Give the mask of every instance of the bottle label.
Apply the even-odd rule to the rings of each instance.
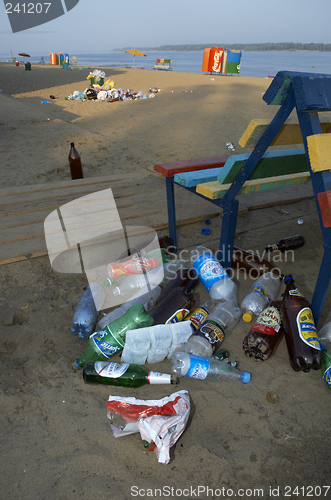
[[[208,358],[199,357],[199,356],[190,355],[190,366],[188,371],[186,375],[188,377],[201,379],[205,379],[207,376],[209,368],[209,362]]]
[[[331,367],[328,367],[325,371],[323,375],[323,379],[329,386],[331,389]]]
[[[320,350],[320,345],[316,330],[315,321],[314,323],[313,313],[309,307],[304,308],[298,313],[296,318],[298,330],[300,337],[304,343],[317,350]]]
[[[189,312],[189,310],[187,309],[183,308],[178,310],[164,323],[167,324],[177,323],[183,320]]]
[[[278,332],[281,326],[281,318],[280,313],[277,308],[273,306],[268,306],[270,307],[265,308],[262,312],[258,317],[254,325],[251,330],[253,332],[261,333],[269,335],[273,335]]]
[[[100,376],[110,378],[118,378],[122,376],[127,370],[129,366],[130,365],[126,363],[102,362],[95,362],[94,364],[94,368],[95,370]]]
[[[256,284],[258,285],[254,285],[250,290],[249,293],[257,293],[263,299],[266,304],[271,300],[269,295],[265,289],[265,288],[260,285]]]
[[[299,291],[297,288],[296,289],[290,290],[289,293],[290,296],[300,297],[304,297]]]
[[[191,322],[191,326],[194,332],[198,330],[202,324],[206,319],[209,313],[206,308],[198,307],[193,311],[185,317],[185,320],[189,320]]]
[[[206,321],[194,335],[200,336],[208,341],[212,347],[213,353],[217,351],[224,339],[225,335],[225,331],[221,324],[220,324],[214,320],[207,320]]]
[[[163,373],[151,371],[151,373],[150,371],[147,378],[149,384],[170,384],[171,382],[171,376],[172,375]]]
[[[220,264],[216,258],[211,254],[202,254],[197,258],[193,264],[193,267],[197,272],[202,283],[208,292],[215,283],[221,280],[229,277],[225,270]]]
[[[121,342],[119,338],[114,335],[108,327],[105,327],[108,329],[93,333],[90,337],[93,341],[95,346],[106,358],[110,358],[113,356],[124,347],[124,343]],[[107,337],[107,339],[104,338]]]
[[[109,278],[115,280],[123,276],[128,275],[142,274],[158,267],[158,262],[157,258],[150,258],[143,257],[139,258],[131,259],[121,263],[112,263],[107,265],[107,271]]]

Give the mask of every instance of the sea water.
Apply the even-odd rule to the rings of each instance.
[[[242,55],[240,71],[240,76],[261,77],[265,77],[275,76],[278,71],[288,71],[331,74],[331,52],[305,51],[243,51]],[[184,72],[201,73],[203,56],[203,51],[146,51],[147,57],[137,56],[133,59],[132,55],[122,52],[112,52],[93,54],[70,54],[70,61],[73,67],[77,68],[86,66],[95,67],[113,67],[118,69],[132,66],[145,68],[147,70],[152,70],[155,64],[157,58],[171,59],[173,72]],[[29,58],[30,63],[35,64],[41,60],[41,56],[33,56]],[[0,61],[4,62],[12,60],[5,54],[0,54]],[[44,59],[46,63],[50,63],[50,56],[44,54]]]

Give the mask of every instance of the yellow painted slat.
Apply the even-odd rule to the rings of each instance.
[[[331,170],[331,134],[327,133],[322,134],[317,134],[307,137],[307,142],[311,168],[315,172]]]

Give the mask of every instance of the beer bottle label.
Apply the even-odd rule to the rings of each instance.
[[[302,341],[311,347],[317,350],[320,350],[320,345],[316,330],[315,322],[314,321],[313,314],[310,308],[307,307],[300,310],[297,316],[296,320],[299,334]]]
[[[297,288],[289,291],[289,295],[297,297],[304,297],[298,289]]]
[[[281,318],[280,313],[275,306],[266,307],[258,317],[254,325],[251,330],[253,332],[261,333],[269,335],[273,335],[278,332],[281,326]]]
[[[225,337],[225,333],[224,329],[221,324],[220,324],[214,320],[206,320],[206,321],[194,335],[200,336],[208,341],[212,347],[213,353],[217,351]]]
[[[331,389],[331,367],[328,367],[325,371],[323,375],[323,379],[329,386]]]
[[[190,366],[188,371],[186,375],[188,377],[201,379],[205,379],[207,376],[209,368],[209,362],[208,358],[199,357],[199,356],[190,355]]]
[[[197,331],[200,327],[207,317],[209,313],[208,313],[207,309],[200,307],[198,307],[193,311],[185,317],[185,320],[189,320],[193,329],[193,331]]]
[[[94,368],[95,370],[98,374],[99,375],[103,377],[114,378],[118,378],[122,376],[127,370],[129,366],[130,365],[126,363],[102,362],[95,362],[94,364]]]
[[[189,312],[189,310],[184,308],[178,310],[164,323],[166,324],[177,323],[183,320]]]
[[[193,267],[197,272],[202,283],[209,293],[212,286],[217,282],[221,280],[229,277],[228,275],[217,259],[211,254],[201,254],[194,262]]]
[[[119,336],[115,336],[107,326],[107,330],[103,330],[95,333],[90,336],[97,350],[101,352],[106,358],[110,358],[113,356],[124,347],[124,343],[122,343],[122,339],[119,338]]]

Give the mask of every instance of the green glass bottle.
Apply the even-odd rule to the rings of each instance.
[[[132,306],[119,318],[113,321],[102,330],[94,333],[90,336],[86,347],[81,357],[76,360],[73,366],[74,369],[82,369],[87,361],[103,361],[107,360],[123,349],[125,341],[125,336],[127,331],[139,328],[147,327],[152,325],[154,321],[152,317],[146,311],[143,305],[139,303]]]
[[[321,364],[321,371],[323,379],[329,387],[331,390],[331,356],[328,352],[324,345],[321,344],[321,357],[322,355]]]
[[[120,363],[99,361],[95,362],[91,361],[84,366],[83,373],[83,377],[86,383],[90,383],[108,385],[128,387],[136,388],[148,384],[174,384],[178,382],[178,378],[174,375],[151,371],[149,371],[143,366],[134,364]]]

